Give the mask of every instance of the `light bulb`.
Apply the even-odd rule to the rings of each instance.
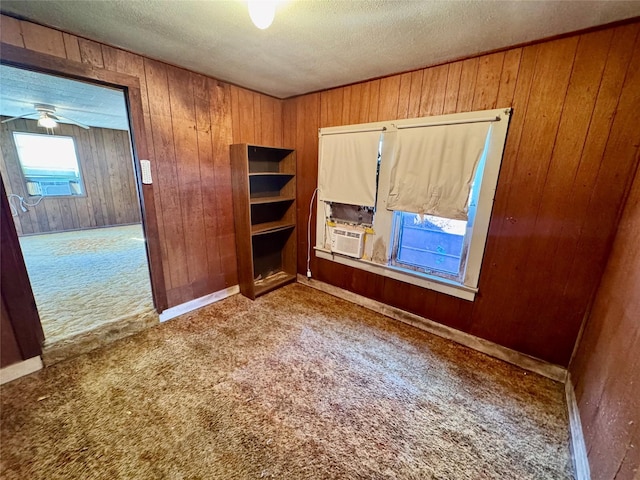
[[[269,27],[273,21],[275,16],[276,0],[248,0],[248,8],[250,17],[256,27],[263,30]]]
[[[50,117],[45,113],[42,113],[38,121],[38,126],[45,128],[55,128],[57,125],[57,121]]]

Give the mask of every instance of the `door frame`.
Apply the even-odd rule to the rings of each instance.
[[[0,63],[6,65],[119,89],[123,91],[128,110],[134,169],[138,195],[141,207],[142,222],[148,259],[153,300],[156,311],[161,313],[168,308],[166,288],[164,278],[159,230],[157,222],[153,184],[142,184],[140,159],[149,159],[149,153],[145,131],[140,82],[137,77],[92,66],[64,58],[56,57],[0,42]],[[8,244],[10,248],[19,248],[15,226],[12,231],[6,232],[11,239]],[[18,331],[30,327],[14,318],[11,322],[18,338]],[[20,278],[26,277],[27,285],[21,284],[22,288],[32,292],[28,276],[20,274]],[[12,308],[9,304],[18,303],[18,298],[5,298],[8,308]],[[21,266],[27,274],[23,261]]]
[[[44,335],[20,246],[15,226],[4,185],[4,181],[0,178],[0,265],[0,291],[3,304],[3,311],[11,325],[12,333],[2,331],[3,348],[6,337],[13,333],[22,361],[40,355],[44,339]],[[19,358],[12,358],[13,361],[19,361]]]

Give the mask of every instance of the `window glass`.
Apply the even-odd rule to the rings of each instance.
[[[20,163],[26,183],[28,194],[32,196],[55,196],[78,195],[83,193],[84,189],[81,181],[80,170],[75,147],[74,139],[70,137],[14,132],[14,139]]]
[[[458,277],[460,273],[465,234],[467,225],[467,221],[450,219],[428,215],[422,215],[404,212],[395,212],[398,231],[397,253],[395,259],[395,264],[402,264],[426,272],[441,272]]]

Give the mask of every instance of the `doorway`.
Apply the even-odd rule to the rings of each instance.
[[[2,84],[0,95],[0,144],[1,148],[0,170],[45,336],[45,350],[52,350],[83,339],[94,345],[99,344],[103,332],[136,330],[157,322],[157,313],[154,307],[139,192],[130,133],[126,99],[123,90],[2,65],[0,73]]]

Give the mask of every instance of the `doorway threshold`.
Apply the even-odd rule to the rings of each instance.
[[[101,325],[90,330],[62,339],[50,343],[46,342],[43,348],[42,359],[45,366],[50,366],[61,361],[104,347],[116,341],[143,331],[160,323],[158,314],[154,311],[118,319]]]

